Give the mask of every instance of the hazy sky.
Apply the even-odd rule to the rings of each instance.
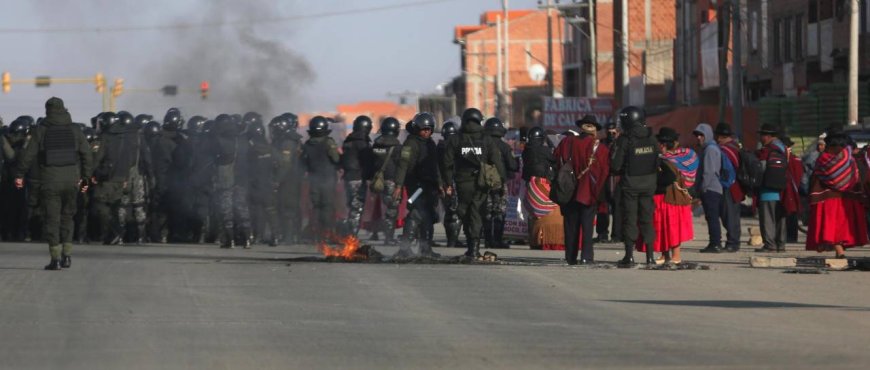
[[[459,74],[459,47],[451,42],[454,25],[478,23],[482,11],[500,9],[501,0],[359,0],[279,1],[257,0],[79,0],[75,1],[43,0],[16,1],[3,0],[3,14],[0,18],[0,70],[10,72],[14,80],[43,75],[59,77],[90,77],[101,70],[110,82],[113,77],[124,77],[126,89],[157,89],[170,83],[188,91],[173,99],[154,92],[129,92],[118,99],[118,108],[161,116],[169,106],[180,106],[187,116],[200,112],[208,114],[225,110],[261,109],[265,115],[285,111],[333,110],[336,104],[389,99],[386,93],[403,91],[434,92],[437,85]],[[70,85],[39,89],[29,85],[14,85],[11,93],[0,95],[0,114],[7,123],[20,114],[42,115],[44,101],[53,94],[64,99],[75,119],[82,122],[101,109],[101,98],[91,85]],[[208,27],[157,29],[153,26],[267,20],[283,20]],[[213,90],[210,100],[202,102],[196,90],[200,80],[212,80]],[[516,9],[537,7],[536,0],[510,0],[510,7]],[[417,5],[381,11],[365,10],[404,4]],[[320,17],[308,15],[342,12],[355,9],[351,14]],[[143,30],[121,30],[117,28],[142,26]],[[56,32],[33,32],[40,29],[52,29]],[[88,31],[96,28],[108,29],[100,32]]]

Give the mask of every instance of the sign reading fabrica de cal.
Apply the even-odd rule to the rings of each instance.
[[[575,121],[580,120],[584,116],[590,114],[594,115],[602,126],[612,120],[614,108],[613,106],[614,102],[612,98],[594,98],[576,97],[556,98],[544,97],[543,126],[548,129],[557,130],[571,129],[576,128]]]

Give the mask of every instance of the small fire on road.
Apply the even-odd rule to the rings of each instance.
[[[317,246],[318,251],[329,261],[362,262],[381,262],[383,255],[369,245],[361,245],[360,240],[356,237],[352,235],[340,237],[332,235],[328,238],[338,246],[332,247],[326,242],[320,242]]]

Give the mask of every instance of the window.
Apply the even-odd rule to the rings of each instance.
[[[816,23],[818,20],[818,0],[810,0],[808,4],[808,22],[811,23]]]
[[[834,14],[834,5],[833,0],[819,0],[819,11],[818,13],[819,15],[818,20],[826,20],[832,18]]]

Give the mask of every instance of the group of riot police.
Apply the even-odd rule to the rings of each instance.
[[[186,120],[178,108],[170,108],[159,123],[151,115],[126,112],[102,112],[92,118],[90,126],[73,122],[61,99],[53,98],[46,103],[46,117],[38,119],[23,115],[1,130],[3,173],[0,188],[4,210],[0,225],[0,237],[6,241],[47,240],[53,258],[49,270],[69,266],[72,242],[101,242],[108,245],[155,243],[219,243],[222,248],[249,247],[256,243],[273,245],[323,240],[335,235],[359,235],[368,194],[378,201],[381,214],[366,225],[375,240],[382,234],[387,245],[400,245],[400,255],[434,256],[433,228],[439,217],[438,202],[443,203],[445,228],[449,247],[467,247],[467,257],[480,257],[481,240],[490,248],[507,247],[503,239],[507,177],[518,170],[518,162],[509,146],[501,140],[508,130],[497,117],[486,120],[478,109],[467,109],[459,122],[449,121],[442,124],[442,140],[437,144],[432,137],[437,122],[431,113],[419,113],[403,126],[408,138],[400,142],[402,123],[394,117],[382,119],[377,137],[372,141],[373,119],[362,115],[353,121],[352,131],[340,147],[330,135],[332,119],[316,115],[308,122],[307,139],[297,132],[299,118],[293,113],[280,114],[266,123],[260,113],[221,114],[211,119],[196,115]],[[335,202],[339,180],[344,181],[348,210],[345,220],[337,221]],[[311,205],[307,228],[303,231],[303,181],[308,183],[307,197]],[[407,209],[400,238],[394,235],[402,201]],[[466,243],[459,242],[459,234],[464,224]],[[499,181],[482,181],[485,174]]]

